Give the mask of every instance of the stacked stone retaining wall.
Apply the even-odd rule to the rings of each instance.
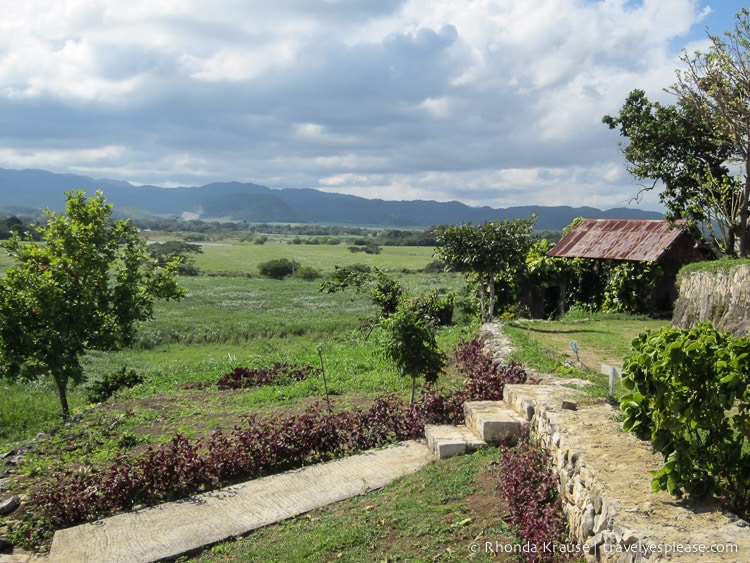
[[[674,306],[673,324],[682,328],[692,328],[700,321],[710,321],[718,328],[730,331],[738,335],[750,335],[750,265],[745,264],[722,270],[693,272],[681,275],[678,281],[679,289],[679,296]]]

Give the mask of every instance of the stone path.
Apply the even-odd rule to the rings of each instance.
[[[175,558],[200,548],[309,511],[336,502],[382,487],[398,477],[415,472],[431,462],[434,458],[424,443],[409,441],[393,446],[252,481],[196,496],[184,501],[165,504],[111,517],[93,524],[86,524],[58,531],[54,537],[48,561],[58,563],[89,563],[148,562]]]

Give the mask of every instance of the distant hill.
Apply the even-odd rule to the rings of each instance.
[[[472,207],[459,202],[413,201],[389,201],[322,192],[314,189],[274,189],[250,183],[214,183],[198,187],[162,188],[154,186],[135,186],[127,182],[93,178],[70,174],[58,174],[42,170],[0,170],[0,209],[64,209],[65,191],[81,189],[90,194],[100,188],[116,211],[126,211],[132,216],[150,215],[179,217],[187,213],[205,220],[218,219],[236,221],[339,224],[403,227],[419,227],[520,218],[536,213],[539,217],[535,228],[539,230],[560,230],[577,217],[637,219],[663,219],[663,214],[630,208],[617,208],[604,211],[590,207],[548,206],[526,206],[506,208]]]

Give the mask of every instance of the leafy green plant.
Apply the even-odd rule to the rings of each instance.
[[[664,275],[662,268],[657,263],[641,262],[623,262],[610,266],[602,307],[603,311],[611,312],[652,313],[656,306],[654,302],[652,289]]]
[[[379,309],[379,316],[387,317],[395,312],[405,291],[395,280],[377,268],[344,268],[336,267],[333,278],[321,284],[321,290],[331,294],[353,287],[357,293],[366,291],[370,294],[372,301]]]
[[[747,516],[750,506],[750,370],[750,338],[733,336],[729,333],[717,330],[707,321],[690,330],[666,327],[660,331],[643,333],[633,341],[633,354],[626,360],[623,371],[623,386],[630,391],[621,401],[621,408],[625,414],[623,427],[643,439],[651,439],[654,450],[664,457],[664,466],[654,474],[652,485],[655,490],[665,490],[678,497],[684,494],[699,498],[716,493],[722,495],[734,510]]]
[[[285,258],[280,259],[273,259],[259,264],[258,269],[261,276],[273,279],[281,280],[294,274],[295,267],[295,263]]]
[[[133,387],[144,382],[144,377],[133,370],[123,366],[120,370],[115,371],[105,375],[102,379],[93,382],[89,387],[87,398],[89,402],[94,403],[104,402],[120,389]]]
[[[447,326],[452,324],[453,318],[455,299],[455,293],[434,289],[420,296],[412,298],[407,301],[406,306],[412,308],[422,316],[437,326]]]
[[[383,357],[395,363],[401,376],[408,375],[412,378],[410,404],[414,402],[416,381],[420,376],[428,383],[435,382],[447,363],[445,356],[438,346],[432,327],[428,321],[418,312],[407,307],[400,307],[395,313],[383,321],[381,325],[383,329],[382,348]]]

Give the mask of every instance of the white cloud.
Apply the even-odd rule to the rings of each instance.
[[[534,202],[621,204],[637,191],[624,169],[615,134],[600,123],[603,114],[616,113],[631,89],[641,88],[656,99],[670,100],[661,90],[673,82],[681,39],[692,43],[708,11],[704,0],[473,0],[465,3],[448,0],[277,0],[271,3],[259,0],[31,0],[9,4],[0,23],[0,167],[32,166],[163,185],[186,185],[233,179],[283,187],[321,187],[370,197],[440,199],[503,206]]]

